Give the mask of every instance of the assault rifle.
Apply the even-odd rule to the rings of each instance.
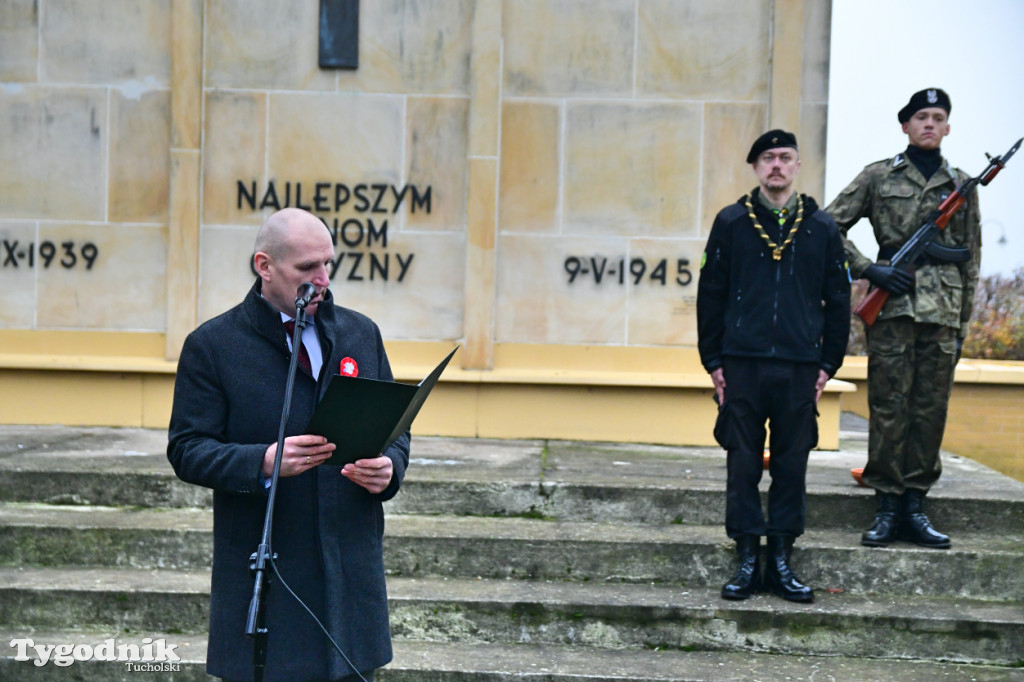
[[[924,224],[914,234],[890,259],[890,266],[912,273],[926,253],[943,262],[963,262],[971,257],[967,248],[945,247],[935,242],[940,230],[945,228],[951,218],[965,202],[967,196],[978,185],[986,186],[992,180],[1021,146],[1023,138],[1017,141],[1003,156],[992,157],[986,153],[990,163],[979,176],[966,180],[929,215]],[[881,288],[873,288],[854,311],[869,326],[873,325],[891,292]]]

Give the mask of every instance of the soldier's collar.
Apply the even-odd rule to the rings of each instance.
[[[769,201],[760,188],[756,188],[751,194],[757,198],[759,204],[770,211],[780,211],[777,207]],[[786,214],[793,212],[797,204],[797,192],[794,191],[781,211]]]
[[[894,156],[891,163],[890,168],[894,169],[903,167],[909,164],[909,160],[907,158],[905,153],[901,152]],[[955,177],[954,174],[953,169],[948,159],[943,157],[940,169],[945,169],[951,177]]]

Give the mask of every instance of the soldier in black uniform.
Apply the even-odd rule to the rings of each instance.
[[[760,186],[716,215],[702,260],[697,303],[699,346],[702,363],[711,376],[720,408],[714,436],[727,451],[726,532],[736,542],[740,568],[722,590],[723,599],[745,599],[761,588],[760,536],[767,536],[768,553],[763,588],[790,601],[812,602],[813,590],[800,582],[788,565],[794,539],[803,533],[805,520],[805,477],[809,452],[817,443],[816,404],[826,383],[843,362],[849,333],[850,286],[842,240],[835,222],[808,196],[795,193],[793,184],[800,167],[795,135],[774,129],[755,140],[748,157]],[[767,520],[762,511],[758,486],[762,475],[767,420],[770,424],[770,486]]]

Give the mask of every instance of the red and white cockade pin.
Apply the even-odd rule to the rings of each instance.
[[[358,377],[358,366],[355,360],[350,357],[344,357],[340,363],[340,374],[344,376],[354,377]]]

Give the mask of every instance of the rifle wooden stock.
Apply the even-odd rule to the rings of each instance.
[[[867,326],[872,326],[875,322],[881,310],[889,296],[889,292],[881,288],[875,288],[868,293],[858,306],[854,309],[854,313],[860,317]]]

